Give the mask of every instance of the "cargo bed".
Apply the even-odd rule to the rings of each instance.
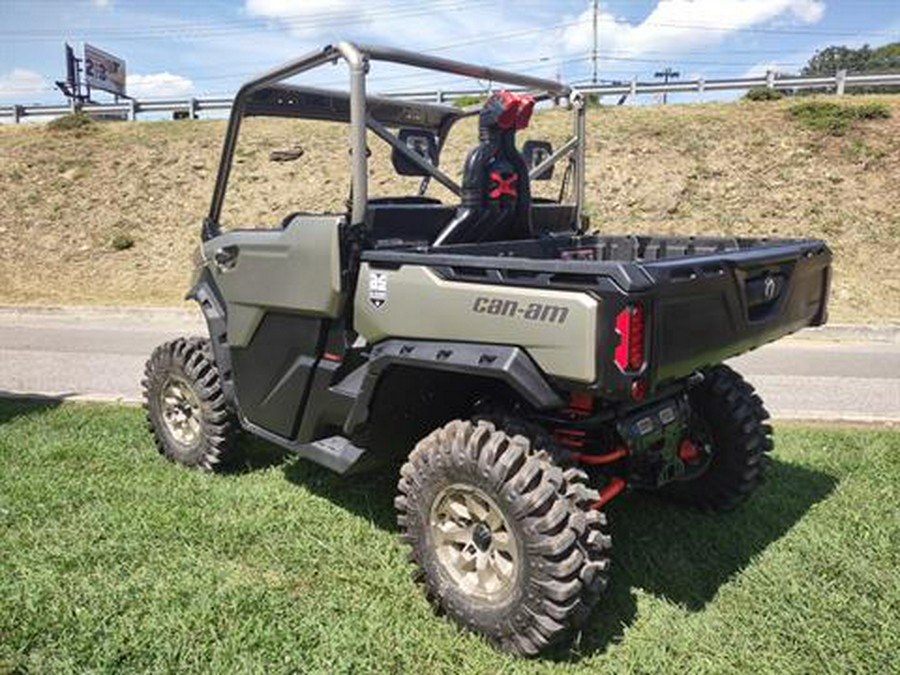
[[[373,266],[425,265],[444,279],[520,287],[551,288],[585,291],[601,301],[598,353],[598,379],[595,388],[610,398],[625,398],[634,379],[643,378],[650,392],[675,380],[803,328],[821,325],[826,320],[831,254],[825,243],[820,240],[590,235],[578,237],[556,236],[543,239],[398,250],[377,250],[364,252],[361,259]],[[640,304],[646,314],[646,363],[639,371],[628,373],[615,366],[614,353],[620,339],[616,332],[616,317],[627,307]]]

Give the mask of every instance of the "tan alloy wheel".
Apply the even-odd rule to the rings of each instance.
[[[437,558],[450,578],[467,594],[494,601],[504,598],[513,587],[519,570],[517,544],[514,534],[501,510],[485,492],[471,485],[455,484],[443,489],[434,500],[430,520],[432,539]]]
[[[199,400],[191,387],[186,381],[173,377],[168,380],[161,391],[160,407],[167,430],[175,441],[186,447],[192,447],[200,440],[200,418],[201,414]]]

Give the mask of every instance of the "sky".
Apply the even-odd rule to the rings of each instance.
[[[140,98],[231,95],[243,81],[273,66],[334,41],[345,39],[396,46],[582,84],[592,79],[593,9],[590,0],[370,0],[364,3],[352,0],[0,0],[0,104],[57,103],[63,99],[52,83],[64,77],[63,44],[68,41],[79,53],[84,41],[126,60],[128,94]],[[598,4],[598,81],[652,80],[655,72],[670,66],[684,79],[747,76],[773,70],[796,73],[815,51],[832,44],[875,45],[900,40],[900,0],[611,0]],[[426,73],[378,63],[371,73],[370,90],[383,92],[485,88],[491,84]],[[328,67],[312,73],[304,82],[312,84],[346,86],[346,71]]]

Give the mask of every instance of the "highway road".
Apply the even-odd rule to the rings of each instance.
[[[78,399],[137,401],[140,394],[140,379],[144,362],[155,345],[179,335],[204,333],[198,314],[176,310],[21,310],[0,308],[0,394],[35,394]],[[894,342],[854,341],[831,341],[788,338],[731,361],[731,365],[741,372],[757,389],[775,418],[786,419],[885,422],[900,422],[900,344]]]

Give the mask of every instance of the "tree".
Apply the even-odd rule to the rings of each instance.
[[[900,72],[900,42],[895,42],[872,49],[868,44],[856,49],[845,46],[831,46],[816,52],[802,70],[803,76],[832,76],[839,70],[846,70],[850,73]],[[857,87],[847,90],[851,93],[900,93],[900,87],[861,88]]]

